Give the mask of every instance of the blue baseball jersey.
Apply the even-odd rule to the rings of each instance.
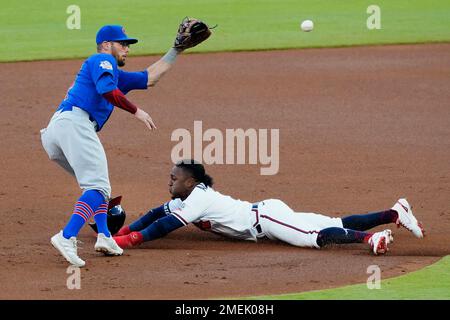
[[[63,110],[61,111],[71,110],[73,106],[79,107],[87,112],[90,116],[91,120],[95,120],[98,126],[96,131],[100,131],[103,126],[109,118],[114,108],[114,106],[101,95],[118,88],[125,94],[134,89],[147,89],[148,75],[146,70],[138,72],[126,72],[119,69],[115,58],[109,54],[99,53],[91,56],[85,60],[73,84],[69,89],[66,96],[56,111]],[[108,82],[103,81],[107,77],[113,80]]]

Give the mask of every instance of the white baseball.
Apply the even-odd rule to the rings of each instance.
[[[313,21],[309,20],[306,20],[301,23],[301,29],[306,32],[312,31],[314,27]]]

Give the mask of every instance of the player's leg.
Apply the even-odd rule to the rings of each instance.
[[[91,213],[91,209],[82,205],[77,202],[74,211],[68,224],[65,228],[51,238],[52,245],[62,254],[65,259],[73,265],[80,267],[84,266],[85,262],[78,256],[77,249],[77,241],[76,236],[78,232]],[[50,159],[54,161],[73,176],[75,176],[75,173],[59,144],[58,137],[64,126],[58,121],[61,114],[59,113],[54,115],[47,128],[41,130],[41,137],[43,146]],[[87,197],[87,195],[83,195],[82,197]]]
[[[424,236],[424,230],[421,224],[418,222],[413,213],[410,205],[406,199],[399,199],[391,209],[373,213],[357,215],[353,215],[342,218],[343,227],[346,228],[363,231],[381,225],[393,223],[397,224],[397,226],[402,226],[413,233],[416,237],[421,238]]]
[[[368,233],[363,231],[359,231],[335,227],[332,227],[321,230],[317,235],[316,242],[320,248],[333,244],[367,243],[369,244],[372,251],[375,255],[387,253],[388,249],[388,244],[393,242],[393,238],[392,233],[389,229],[379,232],[373,233]]]
[[[322,248],[322,247],[333,244],[361,243],[368,243],[369,239],[374,234],[354,230],[335,227],[329,227],[331,228],[326,228],[319,231],[316,242],[317,242],[318,246]]]
[[[103,233],[109,237],[109,233],[106,223],[106,213],[105,209],[111,194],[111,189],[109,179],[106,154],[92,124],[89,120],[78,116],[72,112],[65,112],[69,118],[62,122],[65,128],[64,132],[58,138],[61,147],[66,157],[74,170],[77,181],[80,187],[84,192],[100,194],[104,199],[99,203],[94,201],[91,206],[99,233]]]
[[[86,190],[82,195],[75,204],[73,212],[71,217],[69,221],[63,230],[63,236],[67,239],[72,237],[76,237],[81,229],[84,225],[91,217],[95,215],[95,212],[99,210],[100,206],[104,204],[104,198],[102,194],[96,190]]]
[[[346,228],[355,230],[362,231],[368,230],[380,225],[388,224],[397,222],[398,217],[398,213],[393,209],[365,214],[359,214],[347,216],[342,218],[343,227]]]
[[[73,176],[75,176],[73,169],[70,165],[59,145],[56,138],[58,133],[53,131],[55,131],[55,126],[54,124],[56,120],[52,120],[47,128],[41,130],[41,141],[45,151],[48,155],[49,159],[53,161],[63,168],[66,171]]]
[[[108,202],[111,195],[111,189],[109,179],[107,160],[104,149],[95,131],[89,131],[79,126],[79,136],[84,139],[83,150],[79,150],[76,155],[77,159],[74,169],[80,187],[87,192],[99,192],[103,197],[103,201],[96,209],[94,213],[94,219],[98,230],[97,241],[94,247],[96,251],[102,252],[106,255],[123,255],[123,250],[117,244],[113,238],[107,226],[107,218]],[[87,125],[94,130],[90,122],[83,125]]]
[[[334,244],[364,243],[368,243],[372,252],[376,255],[386,253],[388,250],[388,244],[393,242],[392,232],[388,229],[377,233],[369,233],[354,228],[350,228],[344,223],[343,219],[329,217],[324,215],[313,213],[301,213],[294,213],[302,218],[302,220],[306,221],[316,229],[320,230],[316,237],[316,244],[321,248],[327,245]],[[382,212],[363,217],[370,220],[368,221],[361,219],[359,215],[355,217],[355,222],[364,222],[371,223],[370,219],[379,221],[382,217],[386,219]]]
[[[94,129],[89,120],[74,116],[71,112],[64,112],[54,124],[54,130],[57,135],[55,139],[58,146],[72,169],[81,189],[83,190],[83,194],[78,200],[75,206],[74,215],[81,218],[81,208],[85,209],[83,221],[77,221],[76,226],[69,227],[71,236],[76,236],[84,223],[91,217],[105,211],[104,209],[107,204],[106,200],[109,196],[108,192],[110,190],[107,170],[106,157]],[[108,236],[109,232],[105,226],[106,222],[102,223],[100,218],[99,232],[105,232]]]
[[[149,226],[154,222],[159,219],[166,216],[166,212],[164,208],[165,205],[160,205],[162,206],[149,210],[147,213],[140,217],[129,225],[123,226],[114,236],[120,236],[127,235],[133,232],[141,231]]]
[[[390,209],[390,210],[383,211],[366,214],[359,214],[348,216],[341,218],[335,218],[327,216],[320,214],[314,213],[296,212],[304,217],[302,218],[311,224],[315,225],[317,229],[318,228],[322,229],[330,227],[341,227],[346,229],[350,229],[359,231],[363,231],[368,230],[374,227],[385,224],[394,223],[397,221],[398,215],[395,210]]]
[[[269,238],[278,239],[297,246],[320,248],[326,245],[332,244],[355,243],[369,243],[372,249],[375,254],[384,253],[387,251],[387,244],[393,240],[389,229],[379,233],[371,234],[359,231],[343,229],[342,222],[339,218],[333,218],[318,214],[310,213],[301,213],[295,212],[280,200],[264,200],[265,206],[259,206],[260,210],[259,216],[261,220],[263,231]]]
[[[89,214],[94,216],[98,231],[98,236],[95,249],[106,254],[117,255],[122,254],[123,250],[117,246],[108,229],[107,224],[107,214],[108,200],[111,194],[111,189],[109,181],[106,155],[92,123],[89,119],[74,112],[65,112],[65,117],[60,121],[64,128],[58,138],[59,144],[75,173],[80,188],[84,190],[83,195],[78,201],[75,207],[80,209],[80,202],[85,209],[87,206]],[[85,217],[86,219],[80,220],[78,215],[75,212],[66,229],[78,232],[90,216]]]
[[[77,202],[74,210],[69,222],[63,230],[53,236],[50,241],[55,248],[60,252],[65,259],[73,265],[78,267],[82,267],[86,264],[78,255],[77,242],[78,242],[76,237],[80,228],[81,228],[93,210]],[[75,176],[73,169],[59,144],[58,137],[64,129],[64,121],[60,124],[59,119],[62,113],[57,113],[52,118],[47,128],[41,130],[41,136],[42,144],[50,159],[50,160],[54,161],[73,176]],[[86,199],[79,199],[82,201]],[[86,197],[87,195],[82,196]]]
[[[320,228],[316,228],[311,224],[300,214],[295,213],[292,209],[283,202],[276,199],[271,199],[262,201],[258,207],[260,226],[261,224],[262,231],[268,238],[280,240],[296,246],[305,247],[312,247],[319,248],[316,242],[317,235],[320,231]]]
[[[313,225],[316,230],[319,230],[324,229],[330,227],[335,227],[344,228],[343,223],[341,218],[337,217],[332,217],[324,215],[318,213],[302,212],[294,212],[295,215],[301,217],[301,220],[311,225]]]
[[[316,242],[319,247],[323,247],[327,245],[334,244],[359,243],[369,243],[374,233],[363,232],[363,230],[355,229],[345,225],[343,220],[339,218],[335,218],[315,213],[296,212],[295,214],[310,225],[316,230],[320,230],[317,234]],[[360,216],[356,217],[360,219]]]

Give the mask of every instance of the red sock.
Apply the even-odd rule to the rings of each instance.
[[[113,236],[118,236],[129,235],[127,234],[131,233],[130,227],[127,225],[125,226],[124,226]]]
[[[142,233],[137,231],[135,232],[131,232],[128,236],[133,246],[136,246],[144,242],[144,238]]]
[[[143,235],[139,232],[131,232],[130,234],[121,236],[115,236],[114,239],[116,241],[117,245],[123,249],[127,248],[131,248],[137,246],[142,243],[143,243]]]
[[[364,238],[364,243],[368,243],[370,239],[373,235],[373,233],[368,233]]]

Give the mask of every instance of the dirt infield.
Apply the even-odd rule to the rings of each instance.
[[[416,270],[450,253],[450,164],[450,76],[450,44],[397,46],[184,55],[180,57],[173,71],[147,92],[133,92],[128,96],[151,114],[159,130],[152,134],[138,121],[122,110],[116,110],[100,135],[108,157],[113,194],[124,196],[123,205],[130,221],[146,210],[168,200],[168,173],[171,167],[170,152],[175,143],[170,140],[172,131],[178,128],[192,129],[194,120],[203,120],[203,128],[280,128],[280,170],[276,176],[260,176],[260,165],[219,165],[208,167],[218,190],[244,200],[253,201],[279,197],[297,211],[317,212],[337,216],[389,208],[399,197],[406,196],[411,202],[429,237],[419,241],[405,230],[394,228],[395,242],[387,256],[372,257],[364,245],[337,246],[323,250],[303,249],[267,240],[255,243],[230,240],[189,227],[175,231],[167,237],[128,251],[121,257],[103,257],[93,251],[95,239],[90,229],[85,227],[78,238],[84,242],[78,254],[88,263],[81,271],[81,290],[67,290],[67,265],[49,243],[49,238],[64,226],[80,193],[75,181],[48,159],[40,143],[39,130],[46,125],[81,65],[81,61],[66,61],[0,64],[1,125],[0,213],[1,299],[197,299],[283,293],[334,287],[366,281],[368,265],[379,264],[383,279]],[[144,68],[158,57],[130,57],[127,70]]]

